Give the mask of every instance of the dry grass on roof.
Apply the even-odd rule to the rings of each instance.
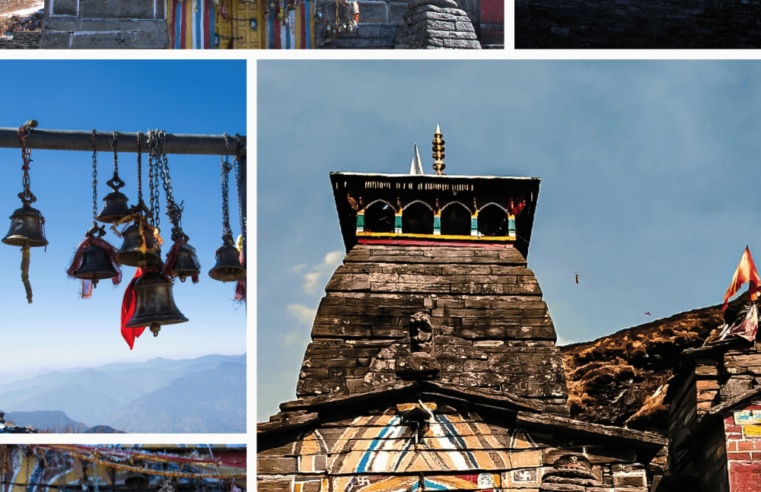
[[[559,347],[562,354],[567,378],[569,398],[568,403],[572,417],[585,421],[622,426],[665,433],[668,417],[668,407],[663,403],[666,382],[671,375],[679,354],[688,348],[701,346],[706,337],[723,323],[721,304],[681,313],[631,328],[588,342]],[[734,302],[745,302],[743,298]]]

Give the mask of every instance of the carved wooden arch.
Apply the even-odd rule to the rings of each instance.
[[[364,225],[365,231],[372,232],[379,232],[383,233],[388,232],[394,232],[394,226],[393,217],[391,217],[392,222],[379,229],[373,226],[373,221],[375,220],[380,221],[380,214],[384,204],[388,206],[395,216],[397,212],[394,206],[384,199],[376,199],[369,204],[363,209],[364,217]]]
[[[479,212],[478,216],[477,227],[479,234],[486,236],[495,236],[499,237],[506,236],[510,233],[509,232],[505,223],[509,218],[510,214],[505,208],[497,203],[493,202],[490,202],[483,206],[479,208]],[[496,233],[488,234],[484,229],[488,227],[488,223],[484,222],[484,217],[482,212],[491,207],[495,207],[503,212],[504,216],[503,224],[505,228],[504,228],[502,233]]]
[[[417,203],[420,203],[424,205],[430,209],[431,211],[435,213],[435,211],[433,207],[424,201],[419,199],[413,201],[402,207],[403,210],[405,210],[411,206]]]
[[[464,204],[458,201],[454,201],[446,204],[441,210],[441,218],[440,229],[442,235],[471,236],[472,211]],[[459,205],[459,207],[449,208],[450,205]]]
[[[472,215],[473,211],[467,206],[463,203],[459,201],[452,201],[440,208],[442,212],[447,208],[452,205],[459,205],[463,207]]]
[[[366,211],[367,209],[376,204],[380,202],[387,204],[390,207],[396,212],[397,212],[396,207],[394,207],[391,203],[384,199],[376,199],[363,208],[362,210]]]
[[[427,203],[421,200],[415,200],[407,205],[402,210],[407,210],[411,206],[419,204],[425,207],[430,213],[430,218],[428,219],[425,212],[413,213],[402,213],[402,233],[423,234],[433,234],[434,230],[435,214],[435,210]]]
[[[478,208],[478,212],[479,212],[490,206],[495,206],[501,209],[507,214],[509,215],[509,213],[507,209],[501,205],[495,202],[490,202],[486,204],[485,205]]]

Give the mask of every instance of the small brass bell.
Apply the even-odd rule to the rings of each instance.
[[[140,249],[143,244],[143,239],[140,233],[139,224],[133,223],[122,234],[124,239],[122,246],[115,256],[116,260],[120,263],[124,265],[143,268],[147,266],[157,266],[161,265],[161,253],[158,249],[152,252],[145,252]],[[146,233],[145,241],[147,249],[152,249],[156,246],[155,238],[149,226],[144,226]]]
[[[106,279],[115,277],[119,274],[114,267],[107,251],[91,243],[84,252],[82,258],[82,263],[79,269],[75,275],[77,279],[90,280],[95,287],[100,279]]]
[[[135,310],[132,317],[125,326],[131,328],[150,326],[150,330],[157,336],[160,329],[160,325],[181,323],[188,321],[175,305],[172,293],[173,283],[162,274],[154,272],[144,272],[135,284]]]
[[[48,244],[43,229],[44,219],[40,211],[29,205],[37,199],[26,200],[22,193],[18,193],[23,205],[20,209],[15,210],[10,218],[12,222],[8,233],[2,240],[3,243],[14,246],[40,247]]]
[[[147,476],[141,473],[137,472],[129,472],[124,478],[124,482],[125,486],[132,489],[141,490],[148,488],[150,480]]]
[[[195,276],[200,273],[200,264],[197,258],[194,248],[186,244],[182,244],[179,249],[176,260],[171,272],[171,277],[178,277],[181,282],[185,282],[186,278]]]
[[[120,187],[122,187],[126,184],[116,176],[106,183],[114,190],[103,198],[104,206],[100,213],[96,218],[97,221],[105,223],[113,223],[121,219],[129,214],[128,199],[125,195],[118,191]]]
[[[224,244],[215,252],[216,260],[216,265],[209,271],[209,275],[212,279],[224,282],[241,280],[246,278],[247,273],[241,264],[239,259],[240,253],[233,244],[231,236],[223,236]]]

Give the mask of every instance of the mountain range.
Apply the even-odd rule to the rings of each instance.
[[[44,372],[25,379],[8,380],[0,385],[0,409],[8,413],[7,419],[20,426],[33,425],[40,429],[86,429],[94,426],[111,427],[119,431],[132,432],[222,432],[227,433],[246,432],[246,354],[233,356],[209,355],[194,359],[172,360],[159,358],[140,363],[115,363],[97,367]]]

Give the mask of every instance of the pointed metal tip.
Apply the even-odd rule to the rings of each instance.
[[[437,122],[436,133],[441,133],[440,128],[440,126]]]

